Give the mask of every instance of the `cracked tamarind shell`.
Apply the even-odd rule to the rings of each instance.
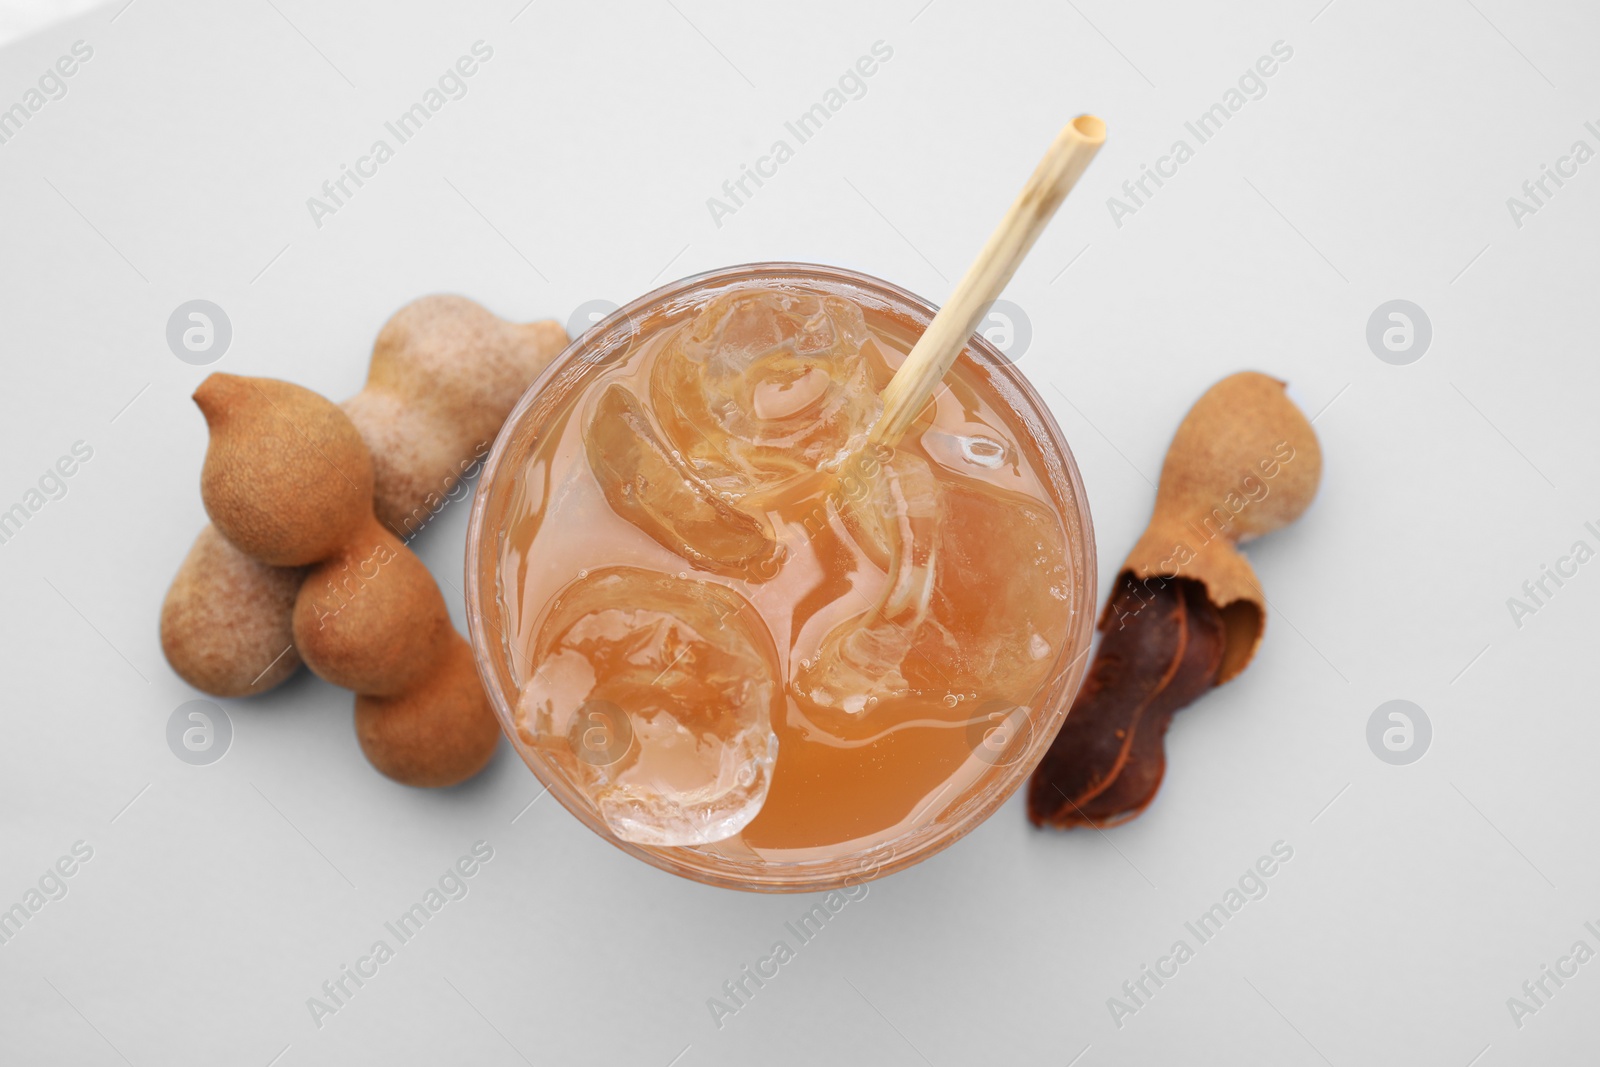
[[[1164,739],[1174,713],[1236,675],[1249,663],[1261,639],[1266,603],[1253,572],[1237,545],[1291,523],[1307,508],[1320,482],[1321,452],[1309,423],[1285,394],[1283,382],[1255,372],[1244,372],[1219,381],[1192,407],[1175,434],[1165,459],[1152,520],[1120,571],[1098,625],[1102,636],[1083,684],[1059,733],[1029,779],[1028,814],[1035,826],[1107,828],[1136,817],[1155,799],[1166,769]]]
[[[1248,370],[1219,380],[1194,404],[1175,433],[1165,458],[1150,524],[1123,563],[1116,585],[1132,580],[1152,586],[1160,579],[1189,578],[1199,581],[1223,618],[1225,644],[1216,684],[1221,685],[1241,672],[1253,657],[1264,631],[1266,603],[1254,571],[1237,546],[1289,524],[1304,512],[1316,494],[1322,472],[1322,455],[1314,430],[1297,405],[1287,396],[1284,381]],[[1098,624],[1102,631],[1115,621],[1110,600]]]

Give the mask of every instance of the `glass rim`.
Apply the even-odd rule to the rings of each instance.
[[[499,563],[493,536],[486,545],[486,516],[512,442],[528,430],[523,424],[540,396],[570,364],[598,348],[624,323],[633,334],[635,317],[714,286],[775,277],[846,285],[876,293],[895,309],[930,321],[938,306],[900,286],[848,268],[793,261],[768,261],[733,265],[689,275],[656,288],[618,308],[573,339],[533,380],[503,423],[484,462],[470,511],[465,558],[465,605],[469,636],[481,682],[508,741],[544,788],[587,827],[619,849],[662,870],[705,884],[749,891],[795,893],[836,889],[893,874],[944,850],[980,825],[1012,796],[1037,765],[1062,724],[1084,677],[1096,612],[1098,575],[1092,521],[1080,472],[1050,409],[1016,366],[981,334],[973,334],[962,356],[973,355],[982,370],[1005,379],[1037,417],[1036,447],[1059,467],[1081,535],[1068,538],[1078,606],[1058,664],[1070,653],[1075,657],[1057,668],[1039,690],[1060,689],[1049,709],[1033,709],[1033,736],[1024,754],[977,788],[980,794],[944,826],[936,818],[892,841],[833,858],[767,862],[742,866],[693,848],[640,845],[619,839],[559,770],[542,759],[529,759],[515,732],[513,707],[492,656],[497,646],[484,613],[498,605]],[[494,581],[484,589],[486,553]],[[914,837],[912,846],[901,852],[895,844]],[[1055,477],[1047,477],[1053,495],[1060,496]]]

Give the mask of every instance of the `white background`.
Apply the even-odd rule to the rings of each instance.
[[[9,907],[79,839],[95,854],[0,953],[0,1061],[33,1064],[891,1064],[1545,1064],[1593,1062],[1600,962],[1589,963],[1518,1029],[1505,1002],[1600,920],[1594,833],[1599,562],[1591,562],[1518,628],[1506,601],[1598,524],[1593,234],[1600,219],[1600,162],[1590,163],[1519,229],[1505,202],[1600,119],[1600,10],[1575,0],[1285,3],[822,2],[796,7],[708,0],[395,2],[119,0],[0,51],[0,108],[12,104],[80,38],[95,55],[0,153],[1,509],[80,439],[95,455],[0,553],[5,740],[0,747],[0,907]],[[233,346],[212,369],[288,378],[340,399],[360,388],[372,337],[398,305],[430,291],[462,291],[509,318],[553,317],[721,264],[788,257],[857,267],[941,300],[1060,125],[1082,110],[1105,117],[1111,140],[1008,290],[1033,325],[1022,365],[1053,407],[1083,470],[1098,531],[1102,595],[1147,518],[1165,445],[1187,406],[1217,377],[1251,367],[1291,380],[1327,457],[1320,497],[1303,521],[1250,549],[1273,608],[1251,670],[1176,717],[1161,796],[1141,819],[1111,832],[1036,833],[1016,797],[967,840],[854,901],[719,1030],[705,1003],[814,902],[706,889],[627,859],[546,798],[508,748],[470,785],[440,794],[400,788],[366,766],[350,728],[350,697],[304,674],[266,697],[225,703],[235,735],[221,762],[192,768],[167,749],[166,720],[193,693],[163,662],[155,625],[164,590],[204,518],[197,487],[206,431],[188,396],[205,374],[167,350],[166,317],[184,300],[215,300],[233,321]],[[495,854],[455,901],[319,1029],[305,1003],[479,839]],[[480,38],[494,59],[336,215],[314,226],[305,203]],[[1281,39],[1294,58],[1135,215],[1115,226],[1105,202]],[[751,201],[716,226],[705,203],[881,39],[894,57]],[[1106,1004],[1280,839],[1295,853],[1253,901],[1119,1029]],[[1393,697],[1425,708],[1435,736],[1421,762],[1390,767],[1367,748],[1367,717]],[[1435,337],[1420,362],[1391,367],[1367,349],[1367,317],[1395,297],[1425,308]],[[462,626],[459,586],[467,508],[454,505],[418,543]]]

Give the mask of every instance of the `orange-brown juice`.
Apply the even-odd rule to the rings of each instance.
[[[1037,431],[967,358],[960,359],[920,423],[892,450],[865,444],[879,394],[915,339],[902,321],[834,294],[791,287],[736,289],[708,300],[693,317],[639,338],[545,415],[539,442],[521,466],[503,530],[499,583],[519,696],[513,720],[521,742],[544,752],[591,800],[621,839],[654,846],[690,845],[778,862],[826,858],[892,841],[936,815],[1026,742],[1037,695],[1061,668],[1081,610],[1070,540],[1083,534],[1050,491]]]

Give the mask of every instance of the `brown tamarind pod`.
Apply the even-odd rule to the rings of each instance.
[[[434,667],[444,640],[452,630],[447,607],[435,581],[421,560],[371,516],[334,555],[308,569],[293,608],[293,637],[303,659],[316,675],[332,683],[362,694],[394,695],[411,687]]]
[[[228,504],[250,495],[277,492],[291,481],[339,519],[343,538],[312,564],[298,591],[293,612],[294,641],[304,661],[319,676],[357,691],[357,729],[364,748],[380,771],[410,785],[451,785],[481,768],[492,753],[499,724],[488,707],[469,646],[451,626],[444,600],[426,567],[397,537],[379,524],[372,510],[370,464],[364,444],[341,409],[316,393],[278,382],[213,374],[196,394],[219,399],[227,418],[210,418],[214,437],[206,467],[219,452],[228,458]],[[256,463],[246,449],[217,448],[215,435],[268,423],[267,407],[283,422],[312,428],[293,439],[280,440]],[[287,477],[284,471],[318,472],[327,484],[313,486]],[[345,476],[339,464],[369,471],[365,486]],[[278,534],[303,552],[309,540],[293,529]],[[278,557],[287,553],[283,545],[263,543],[260,550]],[[203,493],[216,489],[221,479],[202,479]],[[206,504],[216,514],[228,511],[207,495]],[[270,526],[263,523],[253,532],[261,542]]]
[[[374,476],[369,453],[349,419],[335,406],[311,391],[283,381],[212,373],[193,395],[206,419],[211,435],[201,479],[202,498],[215,527],[238,548],[259,561],[279,566],[301,566],[326,558],[338,550],[370,512]]]
[[[1121,621],[1105,635],[1066,721],[1029,782],[1028,813],[1033,824],[1065,829],[1080,825],[1105,828],[1135,817],[1153,800],[1165,772],[1164,736],[1173,714],[1215,686],[1225,641],[1221,616],[1197,581],[1179,579],[1163,584],[1147,598],[1137,587],[1125,587],[1113,597]]]
[[[1322,456],[1313,429],[1277,379],[1254,372],[1241,372],[1216,383],[1195,403],[1178,428],[1166,454],[1151,522],[1125,561],[1097,626],[1103,635],[1085,681],[1061,729],[1029,782],[1028,809],[1031,822],[1061,828],[1083,825],[1104,828],[1135,817],[1153,800],[1165,771],[1164,736],[1175,712],[1247,667],[1260,643],[1267,604],[1254,572],[1237,545],[1290,523],[1307,509],[1321,480]]]
[[[236,697],[251,695],[273,688],[295,672],[302,663],[293,642],[292,613],[304,569],[277,567],[257,561],[233,546],[209,523],[201,531],[179,569],[161,607],[160,636],[164,654],[178,675],[195,688],[217,696]]]
[[[355,703],[355,726],[361,748],[374,767],[391,779],[412,786],[436,788],[454,785],[475,775],[491,760],[501,735],[500,725],[486,699],[470,645],[452,631],[443,655],[435,669],[414,688],[394,696],[357,695]]]
[[[1142,582],[1188,576],[1200,582],[1223,615],[1227,639],[1218,685],[1231,679],[1249,664],[1264,632],[1266,603],[1253,570],[1237,546],[1295,521],[1310,504],[1320,482],[1323,457],[1314,431],[1302,412],[1286,394],[1284,382],[1257,372],[1238,372],[1214,384],[1191,408],[1175,433],[1165,458],[1151,522],[1122,565],[1121,574]]]
[[[535,378],[569,342],[562,326],[551,319],[523,324],[503,321],[470,299],[434,294],[405,305],[387,322],[374,345],[366,387],[342,406],[373,456],[374,507],[382,525],[403,540],[413,535],[440,509],[485,453],[508,413]],[[294,588],[301,570],[274,567],[246,555],[208,526],[182,565],[163,603],[162,646],[175,671],[194,687],[221,697],[247,695],[267,690],[292,675],[302,661],[291,645]]]
[[[380,523],[402,538],[409,538],[427,521],[475,462],[484,458],[508,413],[536,377],[569,343],[564,327],[551,319],[522,324],[503,320],[469,298],[442,294],[422,297],[400,309],[388,320],[375,341],[364,389],[342,405],[373,453],[376,476],[375,510]]]

